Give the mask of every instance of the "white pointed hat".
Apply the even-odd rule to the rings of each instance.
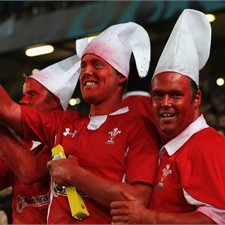
[[[209,58],[211,42],[211,28],[210,23],[206,15],[199,11],[191,9],[185,9],[179,17],[174,27],[166,44],[160,57],[152,78],[156,75],[163,72],[176,72],[189,77],[199,86],[199,72],[204,66]]]
[[[118,71],[126,77],[129,75],[130,63],[131,54],[133,53],[137,68],[138,73],[140,77],[145,77],[148,72],[150,64],[150,38],[146,30],[141,26],[133,22],[128,22],[111,26],[102,32],[88,43],[87,38],[76,40],[76,46],[77,54],[82,58],[84,55],[89,53],[94,54],[102,58]]]
[[[73,56],[67,58],[61,61],[47,67],[37,73],[30,76],[28,77],[35,79],[45,87],[52,93],[59,98],[62,107],[65,111],[67,109],[69,101],[73,93],[75,88],[78,81],[80,70],[80,59],[77,55],[73,55]]]

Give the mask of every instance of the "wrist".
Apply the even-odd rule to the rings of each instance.
[[[146,207],[143,211],[142,224],[149,224],[153,222],[154,220],[151,219],[151,212],[153,212],[148,209]]]
[[[146,209],[143,214],[143,224],[157,224],[158,220],[158,212],[152,210]]]

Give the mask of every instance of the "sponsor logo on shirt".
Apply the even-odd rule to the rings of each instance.
[[[17,198],[17,206],[16,210],[18,213],[22,213],[23,209],[28,206],[35,207],[39,207],[49,204],[50,199],[50,195],[48,194],[44,195],[41,195],[36,197],[32,196],[33,197],[20,196],[20,194]]]
[[[72,132],[70,132],[70,128],[65,128],[65,131],[63,133],[64,136],[71,136],[71,138],[75,137],[75,136],[77,132],[77,130],[75,130]]]
[[[164,186],[164,182],[168,175],[171,174],[172,174],[172,169],[171,171],[170,166],[168,163],[165,168],[162,170],[162,174],[159,182],[157,186],[155,187],[159,188],[163,188]]]
[[[109,138],[106,143],[107,144],[114,144],[115,143],[115,139],[117,135],[121,133],[121,132],[118,128],[114,128],[112,131],[108,132],[109,136]]]

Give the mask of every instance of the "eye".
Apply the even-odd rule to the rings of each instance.
[[[97,68],[104,66],[102,65],[104,64],[99,61],[95,61],[97,62],[94,62],[94,67]]]
[[[157,92],[153,92],[152,94],[152,98],[155,99],[159,99],[163,98],[163,93]]]
[[[83,62],[81,64],[81,69],[84,69],[86,64]]]
[[[173,98],[180,98],[182,95],[182,93],[180,92],[174,92],[171,94]]]
[[[37,95],[37,93],[33,91],[31,91],[27,94],[31,97],[33,97]]]

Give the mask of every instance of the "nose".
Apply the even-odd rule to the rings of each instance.
[[[91,67],[92,66],[85,66],[85,68],[82,68],[79,79],[80,79],[81,83],[82,82],[86,79],[88,79],[93,75],[93,71]]]
[[[28,98],[25,96],[24,96],[20,99],[19,104],[24,105],[28,105],[29,103]]]
[[[162,106],[169,106],[171,103],[169,95],[165,95],[162,99]]]
[[[81,76],[82,74],[87,75],[92,75],[93,73],[93,71],[92,66],[87,64],[86,66],[81,69]]]

